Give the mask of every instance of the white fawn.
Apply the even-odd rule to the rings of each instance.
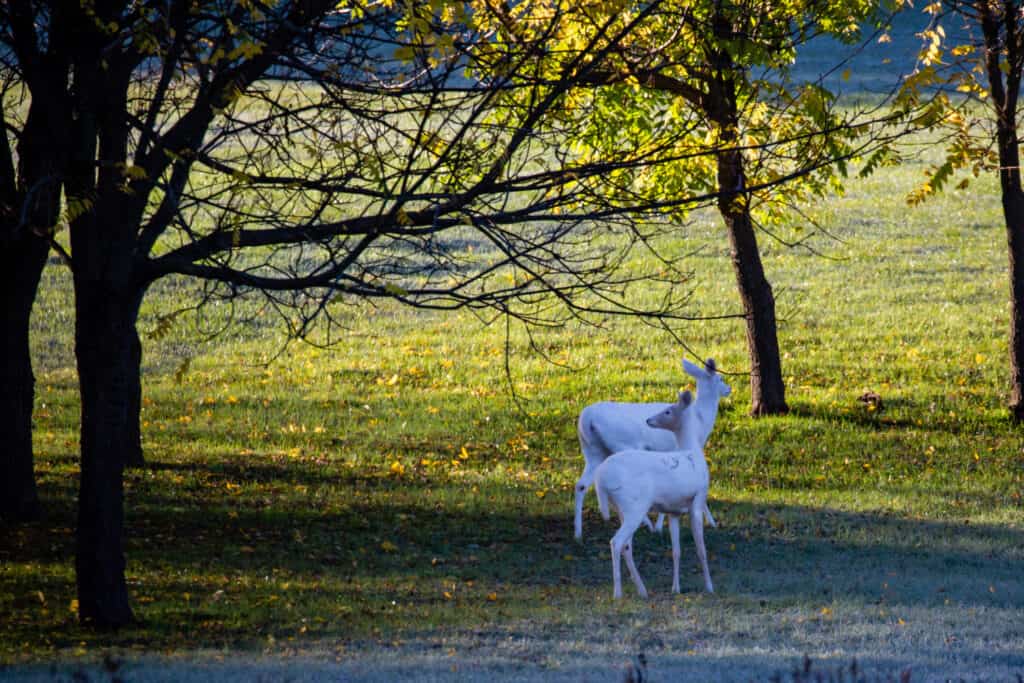
[[[699,415],[689,391],[680,393],[678,401],[647,419],[648,426],[673,432],[676,439],[676,450],[661,452],[638,450],[621,451],[608,458],[598,467],[595,481],[600,510],[605,520],[610,518],[610,502],[618,510],[622,523],[611,541],[614,598],[622,597],[620,560],[623,556],[640,596],[646,598],[647,592],[632,557],[632,537],[651,510],[668,515],[672,546],[673,568],[672,592],[679,593],[679,515],[690,514],[690,525],[707,592],[713,592],[703,535],[703,523],[707,505],[709,474],[700,439]]]

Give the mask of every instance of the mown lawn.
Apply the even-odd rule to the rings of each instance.
[[[435,315],[387,306],[338,309],[349,329],[333,349],[285,342],[271,314],[255,315],[211,337],[230,313],[226,305],[179,317],[168,333],[145,338],[143,437],[149,465],[127,473],[127,550],[130,591],[141,624],[114,634],[96,635],[75,625],[73,568],[78,411],[68,271],[57,264],[48,267],[34,324],[38,387],[35,445],[45,520],[0,535],[0,662],[23,665],[98,661],[108,653],[132,662],[157,656],[224,668],[212,677],[246,679],[250,661],[278,667],[284,659],[341,679],[518,677],[615,680],[618,665],[642,650],[656,680],[751,680],[792,668],[807,653],[822,671],[857,661],[877,676],[913,669],[913,680],[1014,680],[1024,669],[1024,433],[1005,418],[1007,296],[1005,242],[994,186],[985,181],[912,210],[902,200],[925,166],[909,165],[851,184],[848,194],[813,207],[813,216],[833,235],[812,240],[823,256],[784,247],[762,236],[766,267],[778,297],[790,416],[749,419],[744,333],[737,320],[695,323],[684,332],[689,348],[718,360],[734,387],[711,439],[712,507],[721,527],[706,532],[717,594],[704,596],[691,554],[681,596],[671,596],[668,539],[638,531],[636,555],[653,599],[612,602],[608,540],[617,525],[600,519],[593,496],[588,499],[582,545],[572,540],[572,488],[582,463],[575,437],[575,417],[585,404],[599,399],[668,400],[688,381],[678,367],[682,351],[671,338],[631,320],[534,332],[534,340],[555,364],[532,352],[525,334],[514,327],[507,348],[503,323],[486,326],[470,315]],[[677,249],[690,250],[694,313],[735,313],[738,303],[723,230],[710,214],[680,229]],[[155,331],[158,318],[189,302],[188,283],[165,283],[149,295],[142,330]],[[856,399],[868,389],[883,397],[878,411]]]

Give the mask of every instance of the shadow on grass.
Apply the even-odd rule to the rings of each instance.
[[[382,497],[318,500],[293,494],[287,501],[262,492],[244,500],[226,495],[193,500],[174,490],[151,488],[128,500],[127,538],[129,585],[143,623],[112,638],[113,645],[148,649],[218,647],[262,651],[270,638],[283,643],[294,637],[371,649],[406,637],[428,655],[457,641],[461,651],[489,656],[495,646],[505,667],[522,646],[525,658],[549,647],[580,657],[580,632],[600,623],[600,635],[587,635],[587,646],[614,653],[644,615],[661,610],[668,615],[651,640],[652,672],[702,676],[727,663],[733,671],[764,672],[784,664],[786,653],[734,658],[720,651],[698,663],[681,650],[727,637],[733,643],[765,637],[756,631],[743,635],[743,619],[763,620],[795,611],[813,616],[824,606],[855,611],[870,623],[876,613],[967,612],[995,615],[1024,608],[1024,530],[1015,527],[917,519],[881,512],[851,512],[821,507],[770,505],[716,499],[711,503],[721,527],[705,529],[716,596],[701,595],[689,534],[683,530],[683,593],[695,602],[692,608],[668,595],[671,565],[668,537],[637,531],[634,554],[653,597],[651,602],[637,600],[626,576],[626,601],[612,605],[608,540],[618,526],[587,510],[584,543],[573,542],[570,500],[539,507],[533,492],[481,487],[475,493],[455,481],[417,487],[386,482]],[[41,523],[0,539],[0,557],[7,563],[35,568],[3,575],[4,605],[13,613],[7,630],[62,648],[91,637],[65,615],[59,620],[39,623],[37,590],[51,600],[71,591],[72,513],[65,507]],[[978,652],[972,655],[1007,668],[1022,665],[1019,655]],[[786,643],[799,642],[806,630],[791,623],[779,632]],[[737,622],[705,621],[707,609],[736,615]],[[697,617],[683,624],[687,608]],[[906,649],[894,663],[907,661]]]
[[[919,422],[923,416],[929,416],[928,405],[938,403],[947,411],[950,402],[944,397],[936,396],[934,401],[929,401],[927,397],[918,401],[911,401],[901,398],[888,398],[884,400],[884,407],[880,410],[874,411],[852,398],[848,405],[826,406],[813,406],[801,403],[792,404],[789,417],[817,420],[829,424],[845,424],[879,430],[902,429],[940,431],[952,435],[961,435],[978,430],[978,424],[970,421],[937,419]],[[997,421],[1003,425],[1009,424],[1008,417]]]
[[[386,576],[394,580],[448,577],[538,587],[577,584],[596,591],[610,587],[610,561],[607,542],[618,526],[587,510],[584,543],[573,542],[569,500],[563,514],[519,514],[488,506],[497,489],[480,488],[474,495],[462,490],[456,481],[432,489],[406,491],[405,501],[389,504],[357,501],[321,503],[311,497],[277,502],[269,494],[245,501],[226,496],[213,506],[195,502],[168,491],[148,491],[143,500],[129,501],[127,539],[129,559],[143,570],[152,563],[178,572],[197,567],[228,574],[243,574],[269,567],[290,575],[328,575],[347,582]],[[954,603],[966,607],[1024,605],[1024,579],[1019,570],[1024,557],[1024,530],[1011,527],[916,519],[876,512],[859,513],[791,505],[764,505],[715,499],[712,504],[721,527],[705,529],[713,578],[722,596],[741,594],[778,603],[800,603],[843,598],[868,603],[914,606]],[[73,519],[50,519],[5,537],[0,554],[9,563],[61,562],[71,557]],[[669,539],[640,529],[635,536],[635,556],[652,591],[662,592],[670,580]],[[690,536],[683,528],[684,567],[695,573]],[[683,579],[684,590],[696,591],[701,583],[695,575]],[[377,479],[378,486],[400,489],[394,482]],[[322,481],[311,473],[300,481]]]

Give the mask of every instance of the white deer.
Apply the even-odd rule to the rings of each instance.
[[[713,592],[703,535],[703,520],[707,507],[709,472],[699,438],[700,433],[699,416],[690,391],[679,393],[679,400],[646,420],[650,427],[669,431],[675,435],[677,450],[658,452],[639,450],[620,451],[607,459],[596,470],[595,485],[601,513],[605,519],[610,519],[610,504],[615,506],[621,519],[621,526],[611,540],[614,598],[622,598],[620,561],[623,557],[640,596],[646,599],[647,591],[635,565],[632,554],[632,537],[651,510],[668,515],[672,546],[673,574],[672,593],[679,593],[679,515],[689,512],[691,529],[707,592]]]
[[[670,451],[676,448],[675,438],[667,431],[649,427],[646,421],[649,416],[668,407],[671,403],[636,403],[600,402],[588,406],[581,412],[577,425],[578,438],[585,461],[585,467],[575,486],[575,513],[574,524],[575,538],[581,541],[584,499],[587,491],[593,484],[597,469],[613,453],[624,450]],[[731,393],[731,387],[719,376],[714,360],[709,358],[703,368],[685,359],[682,363],[684,371],[697,381],[696,408],[700,418],[698,427],[701,447],[705,444],[717,418],[719,401]],[[660,530],[663,523],[663,516],[659,516],[656,529]],[[713,526],[715,521],[708,510],[708,520]]]

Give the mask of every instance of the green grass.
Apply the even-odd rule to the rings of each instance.
[[[240,667],[290,658],[356,679],[505,677],[603,680],[632,653],[645,651],[655,676],[746,680],[788,670],[806,653],[826,668],[857,660],[880,676],[912,666],[917,679],[1009,680],[1024,670],[1024,435],[1005,418],[1007,299],[1005,242],[994,185],[987,181],[910,210],[902,198],[924,167],[911,165],[852,184],[847,196],[822,202],[813,215],[839,239],[813,242],[829,259],[762,240],[766,268],[778,296],[790,416],[749,419],[744,336],[738,320],[695,323],[684,334],[691,348],[719,360],[734,387],[710,441],[712,508],[722,528],[706,530],[716,595],[702,595],[696,572],[683,575],[683,596],[668,596],[671,566],[667,539],[638,531],[636,557],[654,598],[612,601],[608,540],[617,525],[602,521],[589,497],[582,545],[572,541],[572,488],[582,463],[575,437],[575,415],[595,399],[668,400],[685,380],[673,341],[634,322],[609,320],[602,330],[574,326],[538,332],[534,339],[559,366],[532,354],[522,330],[512,330],[510,370],[521,407],[511,398],[505,373],[504,325],[483,326],[469,315],[430,315],[389,306],[338,310],[349,329],[330,351],[284,342],[279,326],[264,315],[204,341],[225,315],[221,308],[179,319],[165,337],[144,339],[144,443],[149,466],[127,473],[128,585],[141,625],[105,636],[79,629],[72,614],[78,408],[68,273],[59,266],[48,267],[33,327],[38,388],[35,440],[39,483],[47,514],[41,523],[6,530],[0,538],[0,661],[21,664],[92,662],[109,653]],[[724,231],[710,214],[681,229],[677,249],[704,247],[692,260],[695,313],[735,313],[738,305]],[[140,327],[147,332],[188,296],[188,283],[161,283],[147,300]],[[867,389],[882,394],[884,409],[873,412],[856,400]],[[696,565],[684,533],[685,566]]]

